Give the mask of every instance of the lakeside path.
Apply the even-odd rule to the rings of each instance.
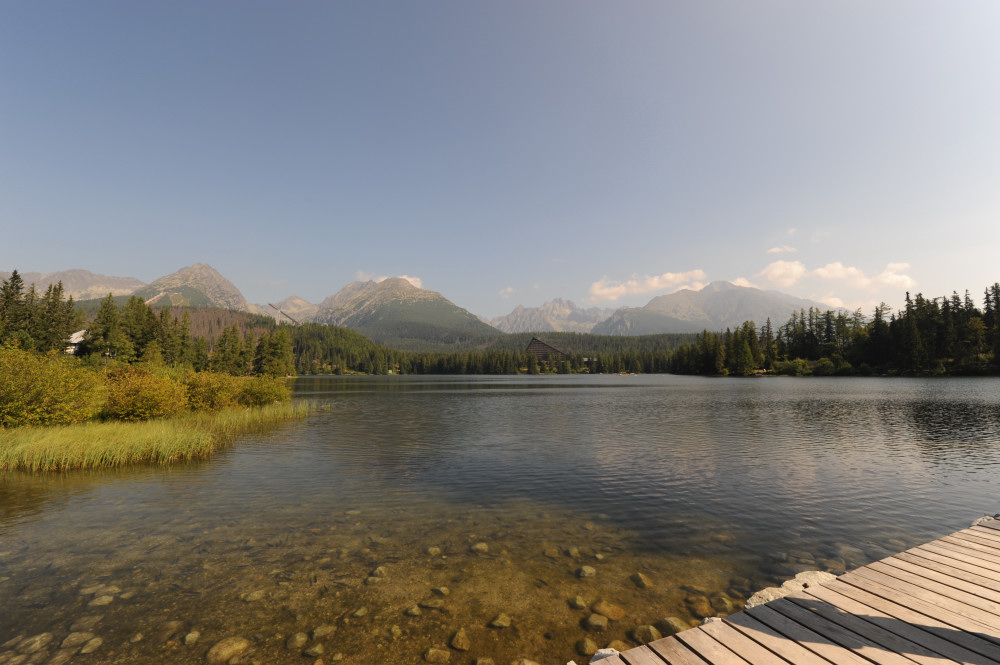
[[[1000,662],[1000,519],[979,520],[976,525],[849,572],[828,583],[822,584],[598,661],[602,665],[780,665],[786,663],[797,665],[897,665],[959,663],[994,665]]]

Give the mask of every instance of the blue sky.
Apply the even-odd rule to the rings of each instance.
[[[1000,2],[613,2],[599,1],[193,2],[15,1],[0,3],[0,269],[45,272],[74,268],[150,281],[192,263],[209,262],[258,304],[296,294],[316,303],[356,279],[405,275],[479,315],[494,316],[559,297],[602,307],[634,306],[681,287],[726,279],[868,311],[881,300],[898,307],[906,290],[936,296],[969,289],[975,298],[1000,277]]]

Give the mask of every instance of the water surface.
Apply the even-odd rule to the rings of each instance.
[[[299,662],[298,653],[319,645],[327,662],[415,662],[431,647],[451,650],[453,664],[491,656],[499,664],[524,656],[542,663],[566,663],[586,635],[601,647],[616,640],[632,646],[631,630],[670,617],[696,624],[701,616],[737,610],[749,594],[810,567],[839,572],[966,526],[974,517],[999,511],[1000,381],[993,379],[711,379],[663,376],[542,377],[328,377],[297,379],[296,398],[312,400],[316,410],[307,420],[244,439],[207,461],[173,466],[58,474],[3,473],[0,478],[0,643],[49,631],[53,637],[31,662],[203,663],[209,646],[233,634],[251,641],[242,662]],[[585,609],[573,609],[578,596],[587,606],[602,598],[620,606],[627,614],[598,633],[584,630]],[[72,632],[92,634],[102,642],[86,655],[59,644]],[[467,652],[447,646],[460,627],[468,637]],[[289,649],[288,637],[306,632],[306,644]],[[0,648],[0,663],[15,658],[10,644]],[[501,613],[509,618],[509,628],[489,627]],[[578,576],[584,566],[594,569],[594,577]],[[641,589],[637,572],[651,583]]]

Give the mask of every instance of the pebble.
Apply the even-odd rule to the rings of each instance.
[[[580,551],[578,547],[573,546],[567,549],[567,555],[572,558],[576,559],[580,558]]]
[[[433,594],[441,596],[447,596],[451,593],[448,587],[435,587],[431,589]]]
[[[487,657],[478,657],[473,661],[473,665],[494,665],[494,659]]]
[[[368,609],[365,607],[360,607],[353,612],[351,616],[355,618],[360,618],[366,616],[368,613]]]
[[[468,651],[471,647],[471,641],[466,632],[464,626],[454,633],[449,643],[452,648],[461,651]]]
[[[305,656],[314,657],[318,657],[324,653],[324,647],[322,643],[315,643],[307,649],[304,653]]]
[[[419,607],[427,609],[439,609],[444,606],[444,601],[439,598],[432,598],[419,603]]]
[[[398,625],[394,625],[390,627],[389,633],[392,639],[399,639],[403,634],[402,629]]]
[[[331,634],[335,629],[335,627],[331,625],[322,625],[315,628],[311,631],[312,637],[314,639],[320,639],[325,637]]]
[[[64,639],[60,646],[62,648],[75,648],[81,646],[94,637],[94,634],[90,632],[72,632]]]
[[[32,654],[41,650],[54,638],[53,634],[46,632],[23,639],[16,647],[16,651],[22,654]]]
[[[109,604],[114,601],[114,596],[108,595],[105,595],[96,597],[88,603],[88,606],[94,607],[101,606],[105,606]]]
[[[608,643],[606,648],[613,649],[617,651],[622,652],[629,650],[631,647],[630,645],[620,640],[615,640]]]
[[[510,627],[512,621],[510,616],[504,613],[501,613],[489,622],[488,627],[494,628],[503,629]]]
[[[480,554],[484,554],[488,553],[489,549],[487,543],[483,542],[477,542],[469,547],[471,553]]]
[[[608,620],[605,616],[598,614],[589,614],[584,620],[584,628],[589,631],[602,631],[607,628]]]
[[[17,644],[24,639],[24,635],[21,634],[3,643],[0,647],[5,649],[12,648]]]
[[[207,662],[211,665],[225,663],[236,656],[240,654],[250,646],[250,642],[244,638],[236,636],[232,636],[223,639],[216,643],[209,651],[206,656]]]
[[[652,582],[650,578],[641,572],[637,572],[632,575],[629,578],[636,586],[642,589],[650,588],[652,586]]]
[[[372,585],[377,584],[381,581],[380,577],[373,576],[369,576],[363,581],[367,585]]]
[[[592,611],[596,613],[604,616],[613,621],[618,621],[626,616],[626,611],[621,607],[613,604],[603,599],[601,599],[595,603],[591,608]]]
[[[200,636],[200,631],[191,631],[183,638],[183,643],[188,646],[195,644],[199,640]]]
[[[428,555],[432,556],[436,556],[440,555],[442,551],[439,547],[433,546],[428,546],[425,551]]]
[[[575,646],[577,653],[583,656],[588,657],[592,656],[598,651],[598,644],[588,637],[584,637],[578,641]]]
[[[635,640],[641,644],[645,644],[662,638],[661,634],[657,628],[651,625],[640,625],[632,631],[632,635]]]
[[[82,587],[79,592],[80,595],[92,595],[103,588],[104,588],[105,584],[95,584],[84,587]]]
[[[139,642],[143,640],[145,636],[140,632],[136,632],[129,638],[129,642],[134,644]]]
[[[91,653],[95,651],[102,646],[104,640],[100,637],[95,637],[90,640],[81,648],[79,653],[83,654],[87,654]]]
[[[592,578],[596,576],[597,572],[593,567],[589,566],[583,566],[576,570],[576,576],[579,578]]]
[[[387,575],[387,569],[383,566],[379,566],[372,571],[371,576],[378,577],[383,577]]]
[[[544,556],[549,558],[556,559],[560,557],[560,550],[557,548],[549,548],[543,551]]]
[[[308,641],[308,637],[306,633],[298,632],[289,636],[286,641],[285,645],[287,650],[300,650]]]
[[[262,589],[258,589],[244,594],[241,597],[242,600],[246,602],[253,602],[258,601],[264,599],[266,595],[266,591]]]
[[[441,664],[448,663],[451,655],[449,651],[432,647],[430,648],[424,653],[423,657],[427,662],[432,663]]]
[[[420,607],[416,605],[409,607],[404,613],[408,616],[415,617],[422,615]]]
[[[586,601],[582,597],[578,595],[568,601],[569,606],[573,609],[578,610],[586,609],[587,605]]]

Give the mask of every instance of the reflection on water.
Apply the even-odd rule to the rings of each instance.
[[[503,663],[521,657],[558,664],[577,657],[579,642],[634,644],[632,630],[642,624],[675,625],[738,609],[749,593],[807,568],[841,571],[965,526],[980,514],[998,512],[996,470],[1000,455],[1000,382],[995,380],[811,379],[721,380],[673,377],[378,377],[302,378],[296,394],[318,405],[308,420],[245,439],[207,462],[103,472],[0,475],[0,646],[0,663],[24,656],[32,662],[203,662],[211,645],[229,635],[248,639],[243,662],[279,662],[304,651],[332,663],[338,653],[355,663],[418,662],[430,647],[451,651],[455,663],[481,656]],[[600,598],[618,606],[625,614],[597,631],[585,621]],[[24,655],[24,638],[51,632],[38,651]]]

